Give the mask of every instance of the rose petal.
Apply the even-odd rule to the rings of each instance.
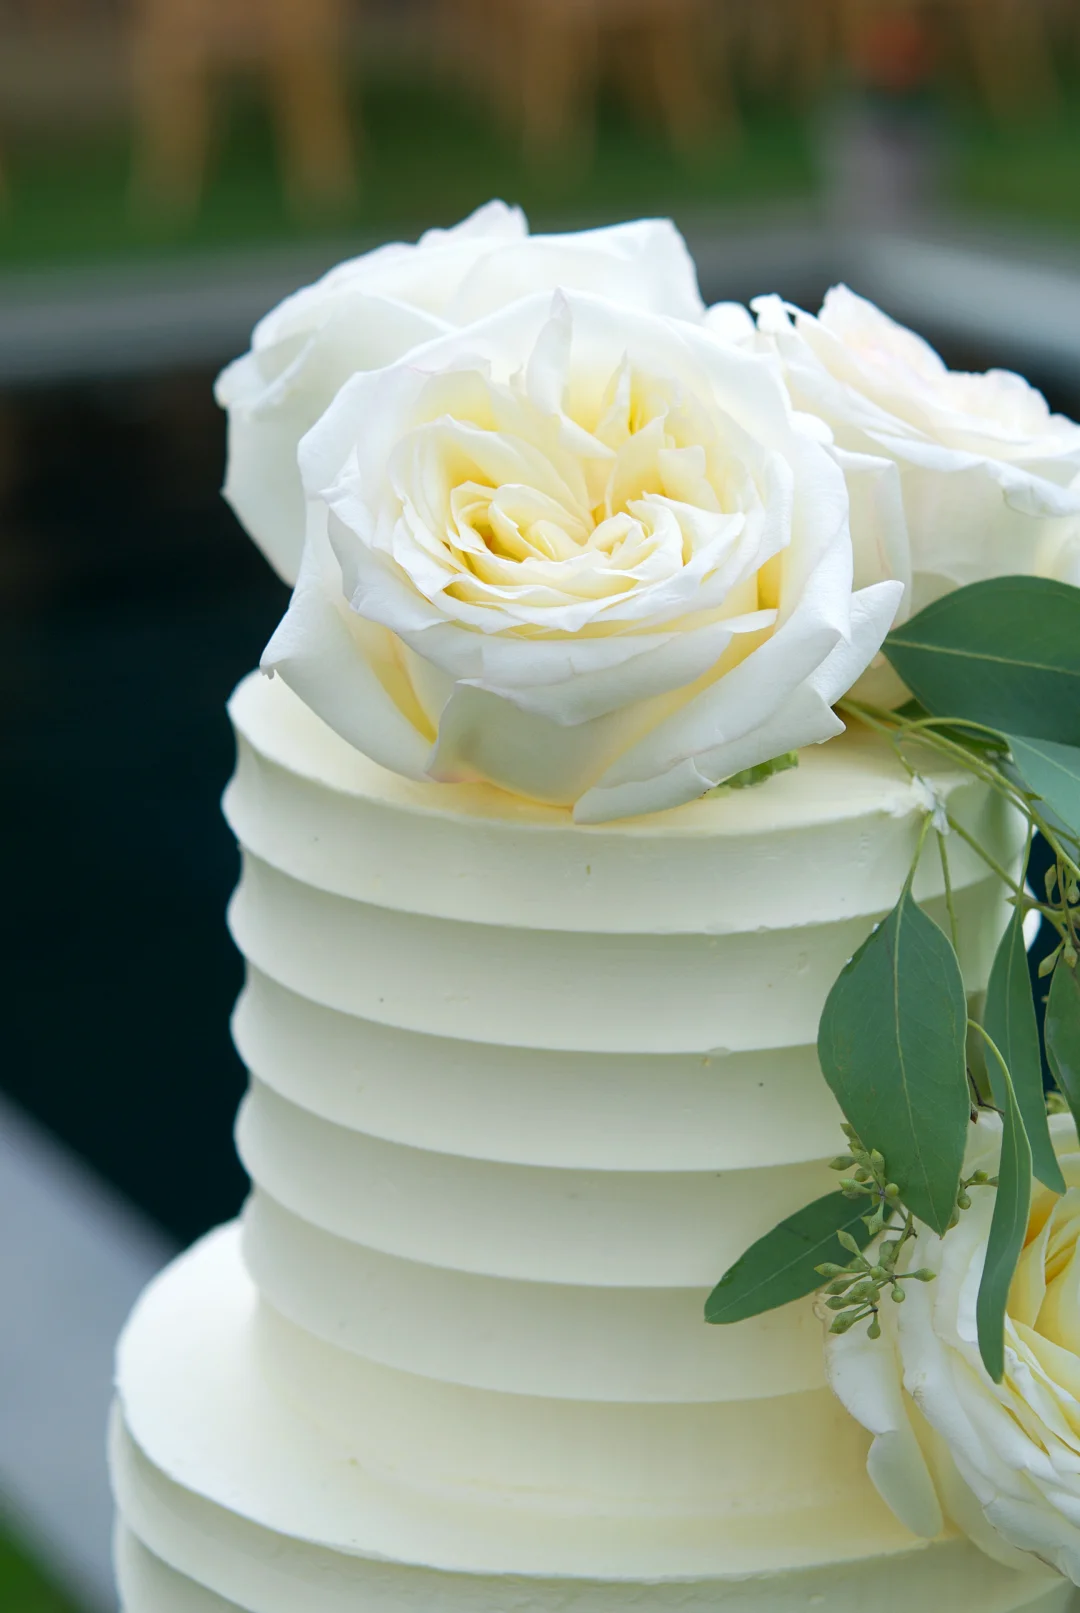
[[[261,657],[263,671],[280,674],[289,687],[338,734],[379,764],[406,777],[421,779],[426,774],[431,744],[421,712],[396,660],[392,638],[386,631],[361,620],[348,610],[334,576],[336,561],[323,534],[325,511],[312,507],[301,569],[288,611]]]
[[[867,1461],[867,1471],[879,1494],[904,1525],[917,1535],[934,1539],[945,1526],[933,1480],[913,1429],[901,1387],[895,1345],[890,1330],[879,1340],[871,1340],[862,1324],[841,1335],[828,1335],[825,1364],[830,1385],[851,1415],[874,1435]]]

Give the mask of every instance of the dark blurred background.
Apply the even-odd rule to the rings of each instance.
[[[217,806],[233,757],[223,701],[260,654],[286,596],[219,498],[225,437],[210,383],[267,306],[344,255],[457,218],[494,194],[525,205],[535,227],[576,227],[655,211],[675,216],[698,256],[706,299],[778,291],[809,306],[840,277],[933,336],[954,365],[1021,367],[1061,410],[1080,418],[1080,0],[0,0],[0,803],[6,928],[0,1182],[0,1293],[32,1295],[0,1315],[0,1611],[48,1613],[109,1606],[97,1424],[110,1338],[137,1286],[166,1252],[236,1212],[245,1188],[230,1136],[243,1078],[226,1026],[241,974],[223,922],[237,861]],[[63,1312],[66,1260],[101,1300],[98,1334],[79,1341],[90,1300]],[[44,1317],[69,1356],[91,1363],[56,1386]],[[49,1477],[38,1447],[70,1456],[67,1490]],[[116,1248],[98,1276],[76,1248]]]

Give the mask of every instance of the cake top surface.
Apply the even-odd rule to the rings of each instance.
[[[386,770],[347,743],[302,702],[280,678],[252,673],[239,684],[228,706],[236,728],[260,755],[326,788],[401,811],[439,819],[486,820],[489,824],[573,832],[580,835],[656,838],[740,836],[796,829],[830,821],[859,818],[875,811],[903,817],[926,805],[926,787],[913,781],[887,745],[868,730],[855,726],[829,743],[801,749],[798,766],[750,788],[720,790],[674,809],[597,826],[575,825],[570,809],[538,803],[483,783],[446,784],[411,780]],[[933,762],[926,770],[936,789],[947,793],[962,783],[964,774]]]

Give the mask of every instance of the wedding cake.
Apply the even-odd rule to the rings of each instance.
[[[381,622],[344,532],[372,533],[355,514],[367,453],[396,474],[399,503],[419,509],[367,386],[437,377],[437,406],[407,408],[447,437],[453,382],[490,433],[512,406],[476,399],[476,375],[435,362],[456,333],[499,251],[517,291],[528,240],[506,212],[427,243],[439,260],[439,305],[415,292],[418,249],[399,249],[335,283],[349,308],[293,300],[243,363],[259,366],[259,409],[229,379],[231,499],[282,571],[301,580],[263,666],[231,698],[239,761],[224,804],[244,862],[229,921],[248,968],[232,1031],[251,1078],[236,1136],[253,1189],[240,1221],[212,1232],[150,1285],[120,1341],[111,1449],[123,1613],[476,1613],[692,1610],[1063,1613],[1073,1588],[1035,1562],[1006,1567],[947,1522],[928,1540],[897,1521],[866,1472],[870,1434],[831,1391],[811,1296],[724,1328],[704,1325],[708,1291],[751,1242],[831,1186],[841,1113],[817,1066],[816,1029],[831,983],[903,887],[929,803],[1007,867],[1022,849],[1017,818],[982,781],[937,762],[910,776],[884,738],[832,716],[832,704],[865,671],[895,614],[900,593],[885,564],[852,566],[846,513],[818,542],[808,530],[838,496],[889,520],[894,480],[786,416],[766,420],[777,364],[690,307],[669,316],[684,372],[690,335],[759,396],[732,436],[773,435],[751,472],[716,472],[743,514],[689,581],[698,590],[750,532],[759,546],[723,584],[735,605],[683,600],[674,616],[698,647],[651,689],[584,612],[561,619],[559,653],[576,633],[608,659],[573,669],[582,709],[552,715],[551,688],[500,664],[491,632],[489,684],[474,664],[431,668],[439,629],[395,601]],[[684,571],[707,549],[689,506],[728,516],[702,486],[707,461],[672,428],[655,470],[626,462],[647,409],[625,430],[585,403],[549,453],[604,455],[642,483],[592,516],[607,579],[621,562],[639,593],[675,516]],[[515,463],[498,475],[460,435],[425,481],[429,506],[455,477],[454,518],[488,546],[467,576],[492,591],[527,527],[538,610],[545,566],[565,563],[550,485],[525,497],[524,425],[514,417]],[[968,991],[983,990],[1007,915],[1001,885],[964,836],[951,835],[949,900]],[[763,657],[822,593],[836,531],[848,546],[845,618],[785,680]],[[738,733],[712,714],[703,740],[688,738],[681,688],[710,695],[718,665],[741,711],[755,663],[771,694]],[[531,403],[560,408],[549,370],[566,359],[568,293],[558,291],[555,331],[529,311]],[[362,415],[351,486],[315,497],[345,394]],[[943,868],[924,858],[914,894],[947,926]],[[714,787],[791,749],[799,763],[745,788]],[[479,308],[462,351],[490,350],[499,318]],[[598,233],[623,281],[636,285],[625,235]],[[308,532],[303,560],[283,558],[283,512]],[[280,461],[287,433],[303,444],[306,490]],[[581,279],[580,237],[544,276]],[[682,724],[667,762],[649,751],[658,723]],[[789,601],[774,559],[804,544]],[[406,366],[388,349],[390,321],[409,327]],[[302,365],[324,341],[322,396]],[[485,601],[441,585],[461,616]],[[272,455],[257,463],[254,432],[277,431]],[[612,598],[579,574],[572,600]],[[788,524],[767,541],[770,497]],[[397,548],[395,586],[419,561]],[[622,676],[637,707],[607,698]],[[503,744],[504,707],[524,726]],[[557,747],[586,730],[588,755]]]

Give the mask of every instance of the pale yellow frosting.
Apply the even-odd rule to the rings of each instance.
[[[821,1003],[840,966],[896,898],[912,855],[924,795],[877,741],[858,733],[805,753],[799,768],[752,791],[723,793],[651,819],[592,828],[485,787],[414,784],[382,771],[335,737],[277,680],[250,678],[231,702],[240,759],[225,805],[245,858],[229,921],[250,968],[233,1029],[253,1080],[238,1123],[238,1147],[255,1186],[242,1224],[209,1237],[148,1290],[122,1340],[112,1458],[121,1518],[118,1559],[125,1613],[334,1613],[672,1610],[786,1613],[812,1608],[1064,1613],[1060,1588],[997,1566],[961,1540],[916,1541],[886,1511],[865,1475],[866,1437],[826,1388],[819,1325],[805,1302],[724,1330],[704,1326],[708,1288],[753,1237],[834,1182],[822,1162],[839,1147],[837,1109],[817,1069],[814,1042]],[[967,983],[981,989],[1004,918],[1000,888],[954,835],[950,843]],[[1019,827],[970,779],[936,776],[934,786],[1003,861],[1015,857]],[[927,855],[916,890],[942,916],[940,866]]]

